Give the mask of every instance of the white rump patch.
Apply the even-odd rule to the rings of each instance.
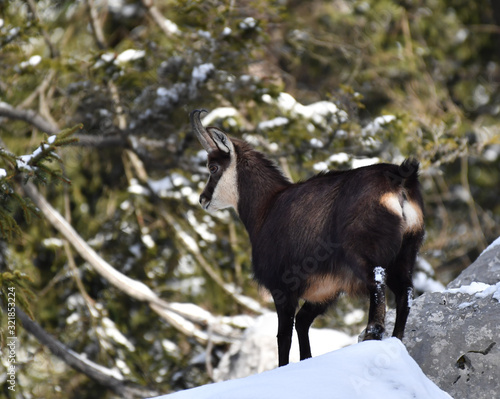
[[[397,194],[393,193],[387,193],[381,196],[380,203],[391,212],[400,217],[404,219],[405,225],[405,231],[418,230],[423,224],[423,216],[422,211],[418,205],[414,201],[405,199],[401,204],[400,200]]]
[[[382,196],[380,201],[383,206],[384,206],[393,213],[397,215],[402,217],[403,215],[403,208],[402,208],[399,200],[396,194],[392,193],[387,193]]]
[[[406,223],[407,227],[411,229],[416,227],[420,227],[422,223],[422,212],[414,203],[405,201],[403,204],[403,213]]]

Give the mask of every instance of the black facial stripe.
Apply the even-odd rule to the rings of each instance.
[[[207,199],[207,200],[211,201],[212,200],[214,191],[220,178],[220,176],[210,176],[206,185],[202,193]]]
[[[217,164],[220,168],[221,172],[222,171],[226,170],[230,163],[231,159],[230,160],[230,155],[222,151],[212,151],[208,156],[208,160],[207,165],[213,164]]]
[[[213,194],[216,187],[225,170],[229,167],[231,159],[230,160],[230,155],[222,151],[212,151],[208,156],[207,166],[214,164],[219,165],[219,170],[215,174],[211,174],[205,187],[203,191],[203,194],[209,201],[212,200]]]

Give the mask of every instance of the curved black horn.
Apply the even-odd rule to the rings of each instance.
[[[208,113],[208,111],[204,109],[199,110],[195,110],[190,113],[190,120],[193,130],[204,149],[208,152],[210,152],[217,149],[211,137],[205,128],[202,124],[200,117],[203,112]]]

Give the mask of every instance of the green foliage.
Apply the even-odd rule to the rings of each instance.
[[[39,212],[29,199],[20,195],[15,189],[14,184],[21,179],[24,185],[31,180],[38,184],[45,184],[52,182],[70,184],[70,180],[63,176],[61,168],[63,160],[54,152],[58,148],[73,144],[79,140],[72,136],[76,130],[81,129],[83,125],[76,125],[75,127],[63,130],[58,134],[50,137],[46,135],[40,145],[29,155],[17,156],[7,152],[4,148],[0,148],[0,164],[8,169],[0,169],[0,232],[2,237],[9,240],[15,235],[21,232],[17,222],[13,215],[17,208],[21,209],[26,222],[30,223],[32,215],[39,216]],[[55,161],[60,166],[56,168],[48,166]]]
[[[28,314],[33,319],[35,318],[31,309],[30,303],[35,297],[29,285],[34,281],[29,276],[17,270],[13,272],[4,272],[0,274],[0,299],[3,304],[7,303],[8,292],[13,292],[8,290],[14,288],[16,293],[16,306],[18,306]],[[1,306],[0,311],[2,311]]]
[[[30,287],[33,280],[28,276],[16,269],[14,272],[6,272],[0,273],[0,314],[3,318],[5,312],[5,308],[9,302],[9,298],[16,298],[13,303],[28,314],[30,318],[34,319],[34,315],[32,311],[32,306],[31,304],[35,297]],[[0,349],[4,349],[4,336],[5,332],[0,325]]]

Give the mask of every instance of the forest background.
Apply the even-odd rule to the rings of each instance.
[[[219,126],[269,154],[296,181],[328,168],[345,169],[375,162],[398,162],[410,155],[420,160],[426,211],[426,238],[419,263],[420,269],[446,284],[475,259],[500,232],[500,87],[500,2],[451,0],[218,1],[87,0],[77,1],[0,1],[0,282],[2,307],[2,354],[7,353],[7,298],[9,290],[16,289],[17,392],[9,391],[5,372],[0,379],[0,397],[20,398],[41,397],[60,398],[137,397],[187,388],[208,382],[220,357],[253,316],[273,308],[269,297],[252,282],[249,241],[243,227],[231,210],[209,216],[196,203],[207,176],[204,153],[189,127],[189,112],[200,107],[212,111],[204,122]],[[366,306],[363,302],[343,301],[318,323],[356,334],[363,323],[346,323],[344,316]],[[30,327],[28,313],[44,331]],[[54,347],[67,355],[54,356]]]

